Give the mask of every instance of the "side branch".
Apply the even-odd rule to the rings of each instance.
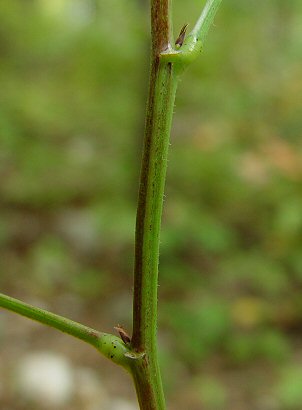
[[[123,343],[121,339],[113,335],[104,333],[88,327],[76,322],[48,311],[25,303],[19,300],[0,293],[0,307],[4,308],[8,310],[59,330],[83,341],[95,347],[104,355],[114,362],[127,368],[129,361],[125,355],[125,353],[129,353],[128,347]]]
[[[161,53],[161,60],[166,62],[175,63],[175,67],[183,69],[193,61],[195,60],[202,50],[206,37],[210,28],[213,23],[214,19],[222,0],[208,0],[202,12],[193,29],[185,39],[180,49],[176,50],[173,48],[168,49]]]
[[[198,40],[203,44],[210,28],[213,23],[215,17],[222,0],[208,0],[201,14],[190,35],[191,36]]]

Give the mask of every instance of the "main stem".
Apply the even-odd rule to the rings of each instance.
[[[222,0],[207,0],[205,7],[192,31],[188,36],[180,50],[176,50],[173,43],[171,9],[171,0],[151,0],[151,19],[152,39],[151,70],[144,143],[138,203],[135,246],[134,291],[133,314],[133,331],[131,346],[135,351],[143,354],[137,359],[132,362],[131,371],[136,388],[139,403],[142,410],[165,410],[165,403],[158,360],[157,343],[157,301],[159,246],[160,231],[167,163],[167,156],[178,76],[189,63],[195,59],[202,49],[204,40],[220,4]]]
[[[148,410],[165,410],[165,404],[157,353],[157,297],[158,277],[159,241],[163,200],[167,163],[167,156],[177,81],[177,76],[171,62],[161,62],[160,54],[170,46],[172,39],[170,0],[153,0],[151,10],[152,32],[152,54],[150,82],[146,121],[144,145],[140,183],[137,216],[135,250],[134,293],[132,346],[136,351],[145,353],[143,359],[133,364],[133,376],[141,409]]]
[[[146,346],[155,340],[156,330],[157,284],[159,251],[159,241],[162,209],[167,163],[167,155],[172,116],[175,98],[175,94],[177,83],[177,78],[171,63],[161,63],[157,58],[152,65],[149,101],[148,106],[144,150],[142,164],[137,214],[135,260],[134,312],[132,346],[139,350],[145,350]]]

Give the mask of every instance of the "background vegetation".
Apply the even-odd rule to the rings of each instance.
[[[160,276],[160,318],[159,331],[164,379],[171,409],[238,410],[299,410],[302,397],[302,183],[302,121],[301,117],[302,3],[297,0],[287,2],[279,0],[256,1],[228,0],[222,6],[202,57],[187,71],[179,88],[170,154],[162,237]],[[0,194],[1,291],[109,332],[117,322],[130,329],[134,225],[148,69],[149,33],[148,2],[136,0],[11,0],[0,3],[0,171],[1,175]],[[136,401],[129,379],[111,364],[99,359],[97,353],[76,341],[6,312],[0,312],[0,404],[3,409],[18,410],[33,409],[33,403],[16,388],[16,368],[26,355],[47,350],[65,355],[73,364],[73,377],[79,377],[79,369],[91,368],[111,399],[116,395]],[[193,24],[201,5],[193,0],[175,1],[175,33],[186,22]],[[85,395],[60,404],[60,409],[96,409],[94,400]],[[43,410],[49,405],[43,400],[36,407]]]

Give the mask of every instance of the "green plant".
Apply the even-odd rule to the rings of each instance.
[[[200,53],[209,29],[222,0],[208,0],[193,30],[186,36],[186,24],[182,29],[174,45],[172,27],[171,0],[151,0],[152,45],[150,85],[147,112],[144,147],[138,203],[135,248],[134,290],[133,309],[133,331],[131,339],[121,327],[116,328],[122,338],[95,330],[47,311],[37,308],[5,295],[0,294],[0,306],[14,312],[67,333],[92,345],[113,362],[122,366],[132,375],[141,409],[149,410],[164,409],[165,405],[157,353],[157,303],[159,240],[169,140],[176,89],[179,78],[183,71]]]

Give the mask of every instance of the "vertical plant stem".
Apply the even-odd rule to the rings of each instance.
[[[159,240],[167,160],[170,130],[177,83],[177,78],[171,63],[165,64],[156,61],[152,68],[150,90],[150,98],[148,106],[144,151],[142,165],[137,217],[136,238],[134,308],[133,346],[139,350],[144,350],[147,344],[155,337],[156,325],[156,316],[154,308],[157,304],[157,283],[159,252]]]
[[[204,39],[212,22],[221,0],[208,0],[204,9],[193,30],[185,41],[183,46],[179,51],[174,48],[172,31],[171,0],[151,0],[152,51],[151,56],[151,70],[144,143],[137,213],[135,248],[134,290],[133,315],[133,331],[131,346],[135,351],[142,354],[132,362],[131,369],[141,410],[165,410],[165,403],[158,360],[157,343],[157,299],[158,277],[159,247],[160,231],[167,163],[167,158],[175,96],[178,78],[184,67],[188,65],[200,52],[202,47],[201,43]]]
[[[133,369],[133,376],[141,409],[148,410],[165,410],[165,404],[158,361],[157,348],[157,298],[159,247],[159,240],[167,161],[167,156],[177,80],[172,63],[160,62],[160,54],[169,47],[172,39],[170,0],[153,0],[151,10],[152,32],[152,54],[150,82],[145,131],[144,147],[141,172],[137,215],[135,253],[134,292],[132,348],[137,351],[146,353],[143,359],[134,362]]]
[[[137,217],[135,271],[133,333],[132,346],[135,350],[145,352],[143,369],[139,369],[140,376],[143,371],[153,390],[148,392],[146,399],[146,391],[142,391],[141,377],[137,379],[139,387],[138,396],[144,404],[143,409],[165,409],[157,353],[157,298],[158,276],[159,242],[162,209],[166,170],[168,145],[175,95],[177,80],[171,63],[165,64],[156,61],[152,68],[149,105],[148,110],[144,152],[142,165],[138,212]],[[150,396],[154,396],[155,405],[150,400]]]
[[[132,373],[141,410],[165,410],[165,403],[158,360],[157,347],[157,296],[158,276],[159,240],[167,162],[167,156],[177,81],[177,77],[172,64],[160,61],[160,54],[169,47],[172,40],[171,11],[171,0],[153,0],[151,4],[151,21],[152,39],[151,70],[145,132],[137,215],[135,247],[134,291],[133,314],[133,327],[132,346],[134,350],[145,353],[143,358],[133,363]]]

